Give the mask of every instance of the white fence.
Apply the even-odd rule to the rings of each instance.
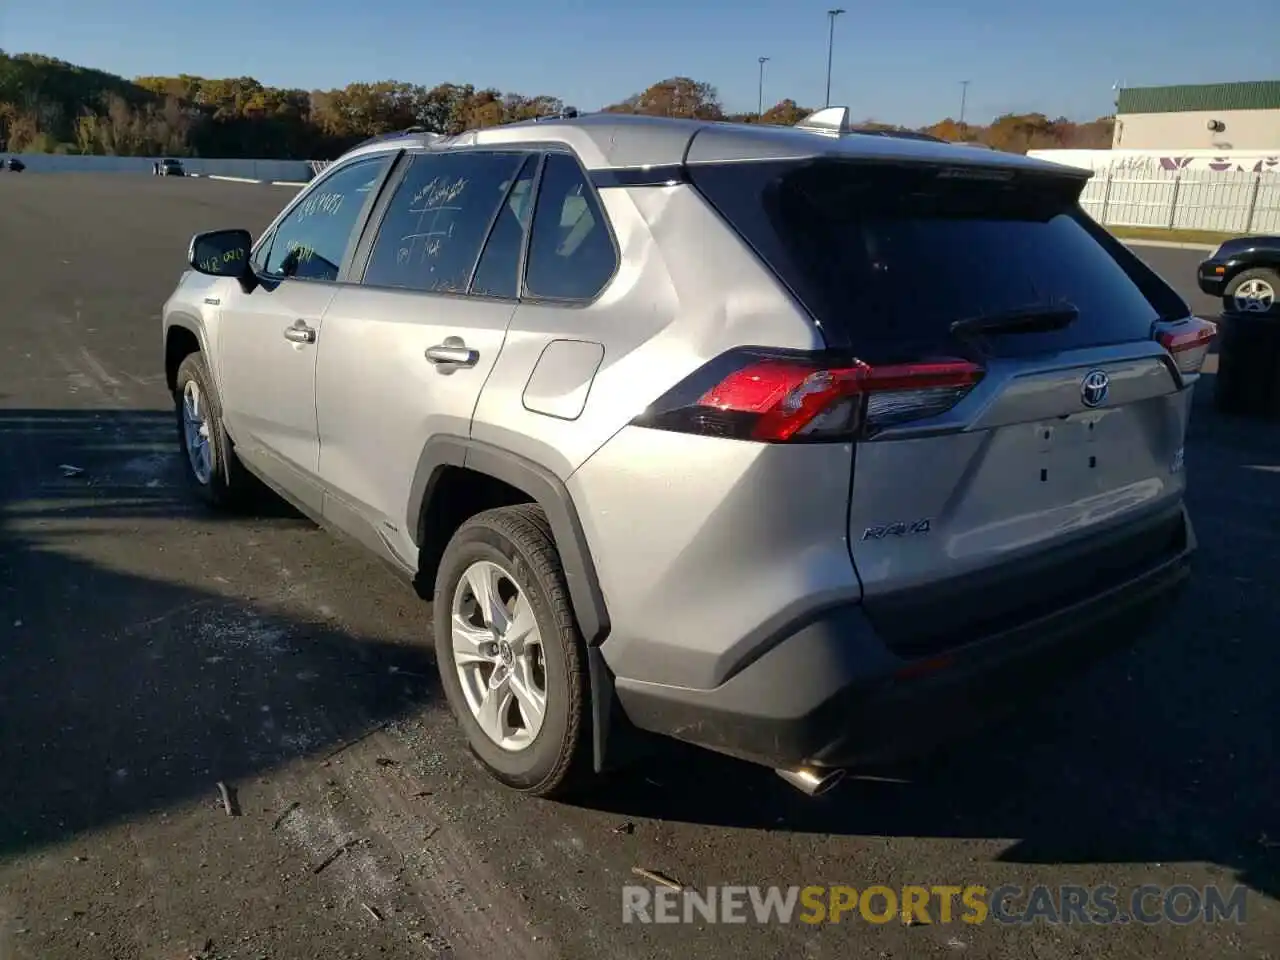
[[[1236,234],[1280,233],[1280,174],[1267,172],[1192,170],[1150,170],[1138,175],[1125,171],[1099,171],[1086,186],[1081,198],[1083,208],[1099,222],[1108,226],[1132,226],[1213,231]]]
[[[313,177],[310,161],[292,160],[194,158],[180,158],[184,168],[189,174],[230,176],[267,181],[307,182]],[[112,172],[150,174],[156,161],[161,158],[139,157],[93,156],[26,153],[18,155],[29,171],[37,172]]]

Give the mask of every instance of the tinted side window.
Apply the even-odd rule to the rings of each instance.
[[[616,253],[602,213],[579,165],[570,155],[552,154],[547,157],[535,207],[525,281],[526,294],[533,297],[572,300],[589,300],[595,297],[612,277],[616,267]]]
[[[377,186],[389,161],[389,155],[354,162],[324,179],[308,192],[277,227],[265,260],[264,272],[275,277],[325,281],[335,281],[352,234],[368,196]]]
[[[363,280],[365,284],[435,292],[465,293],[489,227],[526,155],[515,153],[461,152],[423,155],[414,158],[389,205],[375,240]]]
[[[261,240],[251,258],[250,262],[253,270],[259,273],[265,273],[273,242],[273,234],[266,234]]]
[[[473,279],[471,292],[478,295],[514,299],[518,294],[520,257],[532,210],[532,187],[537,168],[537,158],[530,157],[512,184],[487,240]]]

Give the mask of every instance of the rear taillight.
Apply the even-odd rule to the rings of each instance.
[[[1199,372],[1208,354],[1212,342],[1217,332],[1217,325],[1197,317],[1190,317],[1182,321],[1156,323],[1153,336],[1170,354],[1179,372],[1183,374],[1194,374]]]
[[[811,442],[867,438],[887,427],[940,414],[951,408],[983,378],[983,368],[963,360],[945,358],[905,364],[874,366],[856,360],[834,363],[804,356],[790,356],[745,350],[729,352],[703,367],[658,400],[632,423],[645,427],[764,442]]]

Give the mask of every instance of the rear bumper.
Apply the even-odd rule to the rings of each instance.
[[[799,626],[784,640],[714,690],[695,690],[618,679],[617,696],[628,717],[639,727],[772,767],[857,767],[902,761],[964,734],[1025,703],[1116,648],[1128,645],[1159,619],[1188,578],[1195,540],[1184,511],[1187,532],[1186,549],[1142,573],[1099,593],[1034,620],[932,656],[909,660],[891,654],[857,604],[832,609]]]

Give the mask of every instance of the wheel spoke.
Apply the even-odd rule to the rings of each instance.
[[[487,629],[477,628],[459,614],[454,613],[451,619],[452,646],[455,663],[460,667],[477,663],[493,663],[493,657],[488,653],[489,647],[493,642],[493,636]]]
[[[502,603],[498,588],[499,570],[495,565],[488,563],[479,563],[472,566],[467,572],[467,582],[486,625],[490,626],[500,635],[504,634],[508,622],[507,613]]]
[[[517,596],[508,626],[504,635],[504,639],[511,644],[512,649],[517,657],[521,656],[524,652],[526,644],[531,638],[536,640],[537,624],[530,603],[522,591]]]
[[[509,735],[506,720],[512,696],[507,671],[497,668],[494,674],[495,681],[488,684],[476,714],[477,721],[483,731],[496,743],[501,744]]]
[[[507,682],[518,704],[530,737],[536,736],[542,725],[546,710],[546,693],[538,689],[533,680],[532,662],[526,655],[515,660]]]

